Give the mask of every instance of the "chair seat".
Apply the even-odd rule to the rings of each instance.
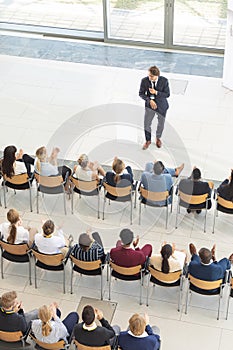
[[[3,258],[4,258],[9,261],[17,262],[21,263],[25,262],[29,262],[29,258],[28,254],[22,255],[18,255],[12,254],[6,251],[5,250],[2,254]]]
[[[81,195],[89,196],[98,195],[99,192],[98,189],[92,190],[94,191],[90,191],[86,192],[88,191],[83,191],[79,189],[76,187],[74,187],[73,191]]]
[[[190,284],[190,290],[195,292],[196,293],[204,295],[219,295],[220,293],[220,288],[219,288],[208,290],[198,288],[191,283]]]
[[[64,192],[64,188],[63,185],[61,185],[54,187],[49,187],[41,185],[38,186],[38,191],[43,193],[50,194],[59,194]]]
[[[156,207],[160,207],[162,208],[167,206],[168,205],[166,201],[164,201],[164,204],[158,204],[155,202],[150,201],[143,197],[139,198],[141,199],[141,203],[149,206]]]
[[[111,200],[114,200],[120,202],[124,202],[131,201],[131,195],[123,196],[121,197],[117,196],[119,197],[114,196],[107,192],[105,196],[107,198]]]
[[[89,276],[96,275],[101,275],[101,268],[100,268],[93,270],[86,270],[81,268],[76,265],[74,265],[73,268],[73,270],[81,274],[86,275],[91,275]]]
[[[140,274],[132,275],[125,275],[115,272],[117,271],[112,270],[112,276],[116,278],[118,278],[122,280],[132,281],[136,280],[140,280],[141,278]]]
[[[36,266],[46,270],[55,271],[59,271],[64,270],[64,266],[63,264],[55,266],[47,265],[43,263],[38,260],[37,259]]]
[[[174,282],[170,283],[163,282],[157,279],[151,275],[150,281],[155,284],[166,287],[170,287],[179,286],[181,281],[181,279],[178,280]]]

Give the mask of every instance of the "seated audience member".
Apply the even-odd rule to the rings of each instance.
[[[61,312],[58,308],[56,303],[52,303],[50,306],[44,305],[40,307],[38,313],[39,319],[32,321],[32,331],[38,340],[48,344],[55,343],[62,339],[63,339],[67,342],[72,333],[74,327],[78,321],[79,317],[77,313],[73,312],[69,313],[63,321],[61,321],[60,316],[61,316]]]
[[[7,292],[2,294],[1,298],[0,319],[0,331],[10,332],[21,331],[24,335],[30,329],[31,321],[38,318],[38,310],[33,310],[29,312],[25,313],[22,307],[22,302],[17,302],[17,295],[16,291]]]
[[[231,173],[229,179],[225,179],[220,185],[217,190],[217,191],[220,196],[221,197],[226,200],[229,201],[233,202],[233,170],[232,168]],[[219,210],[226,213],[233,214],[233,209],[230,209],[223,207],[219,204],[217,204],[217,206],[218,210]]]
[[[151,257],[150,260],[150,265],[151,265],[157,270],[161,271],[166,274],[170,272],[174,272],[179,270],[183,270],[184,264],[185,266],[187,256],[185,251],[179,250],[177,250],[174,243],[171,245],[164,242],[163,246],[162,246],[160,254],[156,254]]]
[[[87,231],[87,233],[82,233],[79,237],[79,243],[74,245],[74,246],[71,253],[76,259],[84,261],[95,261],[100,259],[100,260],[104,261],[105,257],[104,250],[101,238],[100,237],[98,232],[93,232],[95,233],[90,234],[90,231]]]
[[[98,309],[94,309],[91,305],[86,305],[83,309],[82,314],[82,318],[83,322],[78,324],[74,327],[73,334],[74,338],[81,344],[88,346],[92,346],[96,347],[111,344],[113,344],[117,333],[118,335],[120,330],[118,326],[111,326],[106,319],[104,319],[102,311]],[[97,326],[95,320],[100,320],[101,326]]]
[[[125,350],[158,350],[160,347],[160,343],[159,328],[155,326],[150,327],[149,322],[149,318],[146,313],[144,317],[138,314],[133,314],[129,320],[129,330],[120,332],[118,339],[118,343],[120,347],[120,349]]]
[[[43,253],[44,254],[57,254],[62,252],[65,257],[68,251],[68,247],[66,245],[66,240],[64,235],[62,229],[58,229],[56,232],[56,235],[54,235],[55,226],[53,221],[52,220],[48,220],[43,224],[42,228],[43,232],[42,234],[39,233],[35,235],[35,244],[39,252]]]
[[[2,173],[7,176],[7,177],[12,178],[12,176],[21,174],[26,173],[31,177],[32,174],[31,167],[34,163],[34,158],[30,157],[29,155],[25,154],[24,153],[22,149],[19,150],[19,153],[15,153],[17,152],[17,148],[15,146],[11,145],[5,148],[3,153],[2,168]],[[23,185],[18,185],[19,190],[22,186]]]
[[[206,248],[201,248],[198,253],[195,246],[191,243],[189,246],[191,256],[191,260],[188,266],[188,271],[193,277],[207,281],[213,281],[221,279],[224,279],[225,274],[226,270],[231,268],[231,263],[233,263],[233,254],[230,255],[229,259],[225,258],[218,261],[217,262],[215,254],[216,250],[216,244],[212,247],[211,251]],[[195,290],[199,290],[199,288],[194,287]],[[211,290],[210,293],[205,294],[211,294]]]
[[[190,177],[186,179],[182,179],[179,184],[179,190],[184,193],[190,195],[197,195],[208,194],[208,198],[210,198],[211,194],[211,189],[208,182],[202,181],[201,178],[201,170],[195,167],[194,168]],[[189,214],[192,210],[196,210],[196,213],[199,214],[201,213],[201,209],[203,209],[207,206],[205,202],[202,203],[197,205],[192,204],[188,205],[187,211]],[[208,200],[208,205],[207,209],[211,209],[211,200]],[[181,204],[182,206],[182,202],[186,208],[187,206],[181,199]]]
[[[141,178],[141,186],[147,190],[153,192],[163,192],[168,191],[170,194],[173,185],[172,176],[170,173],[164,173],[165,168],[162,162],[160,161],[156,161],[153,165],[153,172],[148,172],[149,166],[146,166],[146,171],[143,172]],[[155,204],[159,206],[163,206],[167,203],[164,201],[158,201],[154,202],[152,201],[148,201],[148,203],[152,204],[157,203]],[[169,203],[171,203],[171,198],[169,198]]]
[[[158,161],[161,165],[163,167],[163,171],[162,174],[169,174],[173,177],[178,177],[182,171],[184,167],[184,163],[182,163],[179,167],[173,168],[165,167],[163,163],[160,161]],[[148,172],[153,173],[154,171],[153,169],[154,165],[157,161],[156,159],[154,162],[150,162],[146,163],[144,172]]]
[[[131,267],[145,264],[146,258],[151,256],[152,250],[152,246],[149,244],[147,244],[140,249],[137,246],[139,242],[139,236],[133,242],[134,236],[132,231],[128,229],[123,229],[120,233],[120,239],[117,243],[116,248],[112,248],[110,252],[110,257],[113,262],[120,266],[125,267]],[[130,247],[132,242],[134,249]]]
[[[25,228],[23,226],[23,222],[17,210],[15,209],[11,209],[7,212],[7,216],[8,222],[3,222],[5,223],[0,224],[0,231],[3,240],[11,244],[15,244],[26,243],[30,246],[31,246],[34,240],[34,236],[39,231],[35,228],[29,228],[31,227]]]
[[[42,176],[53,176],[62,175],[63,180],[66,181],[65,188],[68,193],[69,191],[69,183],[68,178],[71,174],[71,169],[68,167],[64,165],[62,166],[58,166],[57,157],[60,150],[58,147],[53,148],[50,157],[48,156],[46,147],[43,146],[36,150],[36,158],[34,164],[35,172]]]
[[[117,157],[115,157],[113,162],[112,165],[112,171],[108,171],[106,174],[105,180],[108,185],[115,187],[124,187],[129,186],[129,185],[134,183],[133,174],[132,170],[130,166],[125,166],[124,162],[120,159]],[[108,194],[108,198],[112,199],[112,200],[116,199],[116,197],[110,194]]]
[[[87,155],[85,154],[81,154],[78,160],[78,165],[74,166],[74,176],[80,180],[87,181],[91,181],[96,179],[99,180],[99,173],[101,176],[105,176],[105,171],[102,167],[97,161],[91,162],[89,160]]]

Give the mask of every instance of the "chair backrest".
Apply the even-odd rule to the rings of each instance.
[[[222,196],[217,195],[217,200],[218,204],[225,208],[229,209],[233,209],[233,202],[231,201],[226,200],[221,197]]]
[[[27,244],[28,243],[16,244],[11,244],[7,242],[0,240],[0,245],[4,251],[5,251],[11,254],[18,255],[24,255],[28,253],[29,248]]]
[[[78,350],[111,350],[111,346],[110,345],[100,346],[101,347],[88,346],[81,344],[76,340],[74,340],[74,342]]]
[[[135,275],[139,273],[140,273],[142,267],[143,266],[139,265],[132,267],[122,267],[118,265],[117,265],[111,261],[110,260],[110,265],[112,269],[116,272],[120,274],[129,276],[131,275]]]
[[[169,192],[168,191],[160,192],[155,192],[149,191],[141,187],[140,190],[140,192],[143,198],[144,198],[151,201],[166,201],[169,196]]]
[[[1,341],[10,342],[17,342],[22,340],[20,339],[24,336],[23,335],[21,331],[10,332],[0,331],[0,339]]]
[[[58,266],[62,264],[64,257],[65,256],[61,253],[55,254],[44,254],[37,251],[33,249],[32,252],[36,259],[42,263],[46,265],[53,266]]]
[[[63,179],[61,175],[53,176],[42,176],[36,173],[35,174],[35,178],[38,184],[43,186],[52,188],[55,187],[61,186],[63,183]]]
[[[184,193],[179,190],[180,199],[185,202],[189,204],[196,205],[200,204],[204,202],[205,202],[208,197],[208,193],[203,194],[199,195],[189,195]]]
[[[101,261],[100,259],[95,261],[82,261],[77,259],[71,255],[70,256],[70,257],[73,263],[78,267],[84,270],[88,270],[89,271],[99,269],[101,265]]]
[[[27,173],[23,173],[23,174],[14,175],[10,178],[5,175],[3,175],[4,180],[10,183],[15,185],[19,185],[27,183],[29,178]]]
[[[209,186],[212,190],[214,188],[214,184],[213,181],[208,181]]]
[[[75,186],[75,187],[81,191],[85,192],[89,192],[93,191],[98,188],[98,180],[86,181],[80,180],[74,177],[71,177],[71,180]]]
[[[199,279],[196,278],[189,274],[188,276],[189,278],[190,283],[196,287],[205,290],[210,290],[220,288],[221,285],[223,281],[222,279],[217,280],[213,281],[207,281]]]
[[[152,276],[161,282],[166,283],[170,283],[179,280],[182,274],[182,271],[180,270],[173,272],[167,273],[167,274],[162,272],[162,271],[157,270],[150,266],[149,265],[149,270]]]
[[[45,343],[40,341],[31,334],[30,335],[30,336],[36,344],[40,346],[41,348],[51,350],[56,350],[65,349],[65,346],[66,344],[64,340],[61,340],[55,343]]]
[[[104,182],[103,184],[106,191],[113,196],[118,197],[122,197],[130,195],[132,191],[132,186],[130,185],[123,187],[112,186]]]

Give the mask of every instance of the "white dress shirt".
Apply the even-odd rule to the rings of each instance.
[[[31,327],[34,334],[37,339],[45,343],[49,343],[49,344],[58,342],[60,339],[64,339],[66,342],[66,337],[69,336],[68,332],[65,326],[57,315],[54,320],[55,321],[50,321],[50,324],[52,329],[49,335],[47,336],[43,336],[42,333],[42,322],[40,319],[34,320],[32,321],[32,325]]]
[[[35,243],[39,251],[40,252],[46,254],[56,254],[61,253],[61,248],[65,247],[66,243],[65,244],[65,239],[63,233],[64,232],[60,229],[58,229],[56,235],[52,235],[51,237],[47,237],[42,234],[39,234],[39,233],[35,235]]]
[[[19,244],[23,242],[29,243],[29,231],[22,226],[17,226],[16,224],[16,238],[14,244]],[[0,231],[2,235],[3,240],[6,242],[9,235],[10,229],[10,224],[9,222],[5,222],[5,223],[0,224]]]

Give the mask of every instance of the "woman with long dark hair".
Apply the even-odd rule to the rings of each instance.
[[[233,202],[233,169],[231,169],[231,174],[229,178],[224,180],[220,185],[217,190],[218,194],[225,200]],[[217,206],[218,210],[219,210],[223,212],[232,214],[233,213],[233,209],[229,209],[221,206],[221,205],[218,204]]]
[[[31,167],[34,163],[34,159],[28,155],[24,153],[22,149],[21,148],[17,154],[17,149],[14,145],[10,145],[10,146],[5,147],[3,154],[2,167],[2,171],[3,175],[6,175],[7,177],[12,178],[12,176],[22,174],[27,172],[30,177],[31,175]]]

